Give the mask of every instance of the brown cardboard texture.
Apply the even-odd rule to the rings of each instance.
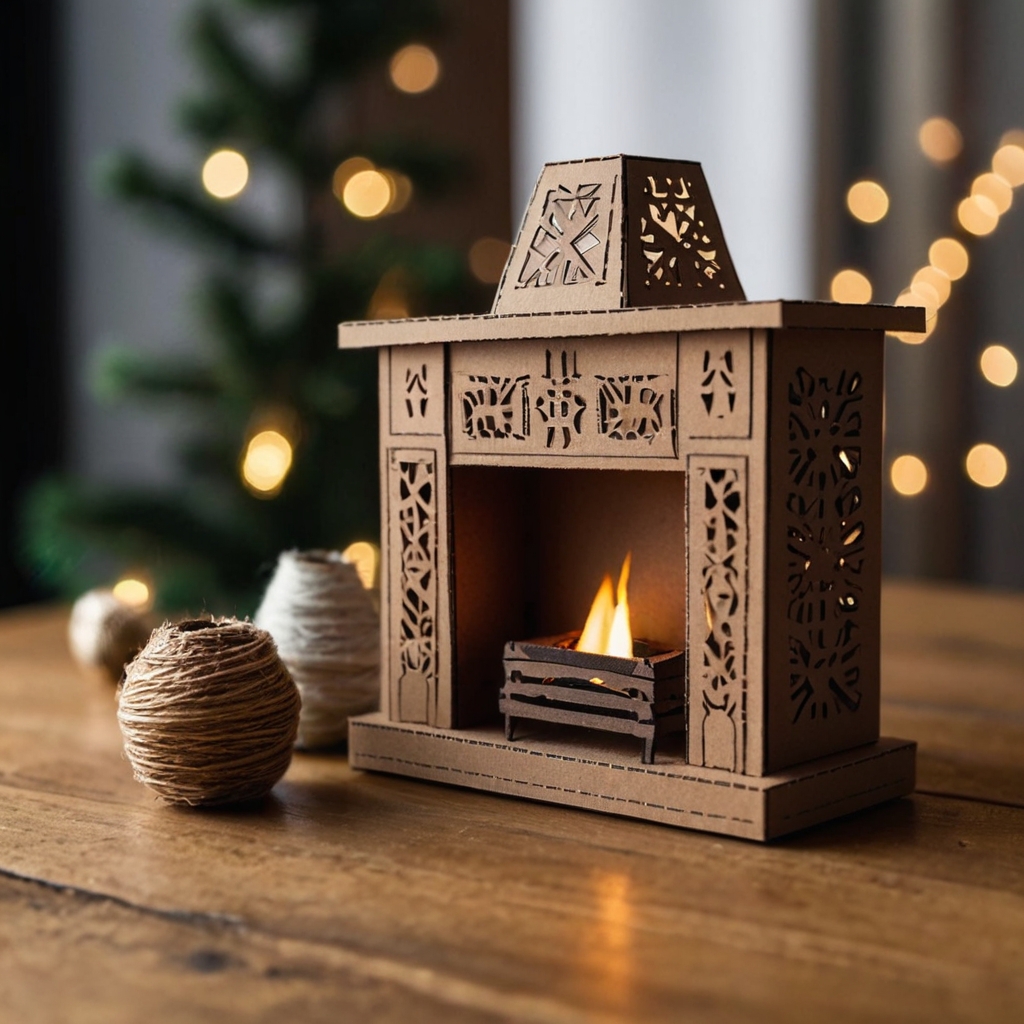
[[[341,325],[342,346],[379,346],[382,492],[382,711],[352,722],[349,756],[362,767],[765,840],[912,790],[915,746],[878,736],[882,345],[884,330],[924,330],[922,309],[818,303],[745,303],[699,164],[616,157],[547,166],[537,187],[490,315]],[[632,567],[614,591],[610,579],[629,554]]]

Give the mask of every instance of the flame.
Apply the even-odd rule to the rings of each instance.
[[[627,658],[633,658],[633,646],[627,592],[631,561],[631,553],[627,553],[622,566],[616,592],[614,592],[610,575],[605,575],[594,600],[576,648],[577,651]]]

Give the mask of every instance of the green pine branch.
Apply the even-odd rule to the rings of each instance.
[[[146,158],[134,153],[125,152],[109,156],[98,165],[97,173],[99,188],[156,220],[202,243],[212,243],[238,256],[269,256],[281,258],[289,255],[288,247],[246,224],[226,210],[224,206],[198,192],[191,182],[177,178],[156,168]]]

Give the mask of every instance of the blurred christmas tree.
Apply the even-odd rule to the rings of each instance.
[[[206,90],[181,105],[181,127],[208,156],[200,175],[184,180],[131,153],[112,158],[102,178],[115,197],[181,232],[204,262],[205,280],[199,298],[207,345],[194,359],[110,350],[102,364],[98,386],[110,398],[177,403],[194,427],[182,451],[181,482],[170,491],[98,488],[65,479],[48,481],[32,494],[25,513],[28,552],[39,575],[70,597],[121,570],[143,568],[152,578],[162,607],[252,611],[262,585],[261,574],[284,548],[335,547],[377,534],[376,354],[337,351],[336,324],[344,319],[456,311],[480,306],[481,296],[455,250],[399,242],[380,231],[369,243],[344,245],[346,221],[397,214],[409,200],[426,201],[450,188],[460,172],[458,161],[423,142],[390,137],[338,138],[339,114],[362,75],[382,73],[388,57],[401,52],[401,66],[391,62],[393,80],[429,81],[433,57],[429,48],[407,44],[441,28],[440,11],[433,0],[238,0],[197,5],[189,41]],[[246,184],[249,163],[273,169],[299,195],[301,214],[289,231],[275,233],[230,205]],[[240,29],[269,22],[285,31],[294,46],[284,69],[258,57]],[[267,279],[285,284],[286,299],[271,300]]]

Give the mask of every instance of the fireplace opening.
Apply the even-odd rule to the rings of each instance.
[[[677,660],[657,670],[681,677],[680,662],[686,641],[685,475],[680,472],[452,466],[451,474],[455,601],[454,612],[456,725],[463,728],[500,721],[499,696],[505,677],[503,665],[506,644],[580,633],[605,574],[616,573],[630,552],[629,601],[632,636],[649,645],[649,651],[638,645],[634,653]]]

